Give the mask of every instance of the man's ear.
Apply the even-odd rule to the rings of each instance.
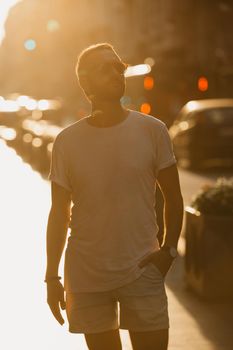
[[[87,98],[91,101],[93,100],[94,96],[91,91],[92,91],[91,86],[91,85],[87,76],[80,76],[79,79],[79,83],[81,87],[83,90],[83,91]]]
[[[90,89],[90,84],[87,76],[85,75],[81,75],[79,78],[79,82],[81,86],[87,95],[88,93],[89,95]]]

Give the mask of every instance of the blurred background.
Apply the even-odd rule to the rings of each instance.
[[[78,54],[88,45],[99,42],[111,42],[123,59],[131,65],[148,63],[152,69],[149,76],[153,81],[144,77],[129,78],[128,95],[123,102],[131,108],[139,110],[143,108],[143,103],[148,103],[151,114],[160,116],[170,124],[183,104],[191,99],[217,97],[232,97],[233,83],[232,1],[162,0],[109,1],[101,0],[42,0],[6,1],[2,0],[1,5],[1,38],[0,59],[1,79],[0,77],[1,94],[8,98],[11,94],[29,95],[36,99],[60,99],[66,112],[66,118],[77,119],[87,113],[88,107],[78,86],[74,71]],[[5,23],[3,14],[5,8]]]
[[[2,311],[5,330],[2,342],[4,349],[24,348],[63,349],[68,346],[72,349],[86,349],[84,340],[77,340],[56,324],[47,307],[43,281],[45,269],[45,239],[46,223],[50,202],[49,184],[47,178],[53,142],[57,134],[65,127],[90,113],[90,107],[78,85],[75,70],[78,55],[86,46],[100,42],[111,42],[124,61],[130,64],[126,72],[127,88],[122,103],[125,107],[147,113],[164,121],[169,129],[178,163],[182,191],[185,205],[190,205],[192,198],[203,185],[212,186],[219,177],[232,178],[233,172],[233,0],[227,0],[70,0],[0,0],[0,206],[3,247],[10,247],[9,251],[3,249],[1,266],[8,267],[3,270],[4,286],[0,300],[5,300]],[[171,335],[169,349],[187,350],[187,341],[191,350],[231,350],[233,346],[232,332],[233,298],[233,271],[218,274],[231,281],[220,290],[217,301],[210,304],[197,298],[186,290],[187,284],[203,296],[203,280],[210,275],[202,266],[196,275],[187,268],[195,265],[197,251],[201,250],[201,242],[189,255],[186,267],[187,252],[186,237],[191,231],[184,225],[179,244],[180,258],[167,279],[166,284],[170,303]],[[212,251],[221,250],[221,244],[227,245],[228,251],[223,254],[226,266],[233,265],[232,257],[233,242],[226,238],[227,233]],[[157,191],[157,213],[162,229],[162,195]],[[215,280],[210,286],[208,297],[224,282]],[[17,326],[16,337],[11,336],[13,316]],[[232,233],[233,222],[229,220],[224,232]],[[125,349],[131,349],[129,341],[123,331]],[[210,263],[216,274],[216,265]],[[218,222],[217,226],[221,232],[222,226]],[[42,337],[37,337],[40,328]]]
[[[131,0],[124,1],[86,0],[55,0],[17,0],[0,0],[0,110],[0,123],[17,126],[18,136],[24,143],[31,144],[35,135],[34,146],[41,147],[40,137],[44,132],[45,126],[50,126],[50,132],[47,130],[46,147],[51,150],[50,142],[59,130],[51,126],[66,126],[88,114],[90,107],[78,85],[75,70],[77,58],[82,49],[93,43],[104,42],[111,42],[124,60],[130,64],[127,77],[127,91],[121,102],[125,107],[151,114],[161,119],[170,127],[176,118],[182,106],[190,100],[233,97],[233,43],[232,39],[233,25],[232,18],[233,10],[232,1],[160,0],[153,1]]]

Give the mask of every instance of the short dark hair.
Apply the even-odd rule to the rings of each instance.
[[[80,54],[77,62],[75,71],[80,84],[81,86],[81,83],[80,78],[88,73],[86,64],[87,58],[90,54],[99,50],[106,49],[108,49],[114,52],[121,62],[124,64],[112,45],[108,43],[99,43],[90,46],[84,49]],[[126,67],[127,67],[126,63],[125,66]]]

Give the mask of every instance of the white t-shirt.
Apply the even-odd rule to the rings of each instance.
[[[56,138],[53,146],[51,168],[49,179],[71,191],[73,204],[70,227],[71,231],[65,253],[65,291],[70,292],[89,292],[110,290],[131,282],[141,275],[144,270],[138,267],[139,261],[145,256],[159,249],[157,237],[158,229],[154,207],[155,203],[155,194],[156,178],[159,170],[170,166],[176,162],[173,152],[171,142],[165,124],[153,117],[131,110],[128,116],[123,122],[110,127],[101,128],[90,125],[85,117],[60,132]]]

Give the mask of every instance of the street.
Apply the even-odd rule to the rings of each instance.
[[[12,148],[7,147],[4,141],[0,139],[0,160],[1,164],[0,181],[1,245],[1,269],[2,285],[0,294],[1,300],[1,333],[0,348],[4,350],[23,349],[48,350],[52,349],[61,350],[66,349],[73,350],[78,349],[83,350],[87,349],[83,336],[69,333],[65,313],[63,312],[66,321],[62,328],[53,317],[46,302],[46,287],[43,281],[45,272],[46,258],[45,243],[47,218],[51,202],[50,195],[50,184],[21,159]],[[183,260],[184,249],[183,238],[180,242],[180,256],[169,272],[166,281],[166,287],[169,301],[170,331],[169,350],[231,350],[233,346],[232,326],[233,322],[233,302],[221,303],[207,303],[200,300],[185,288]],[[207,175],[194,173],[184,170],[180,170],[181,183],[185,204],[189,204],[191,198],[202,185],[213,181],[219,176],[225,175],[220,172],[211,173]],[[123,331],[122,335],[124,350],[130,350],[131,348],[127,332]],[[61,275],[64,261],[61,261]]]

